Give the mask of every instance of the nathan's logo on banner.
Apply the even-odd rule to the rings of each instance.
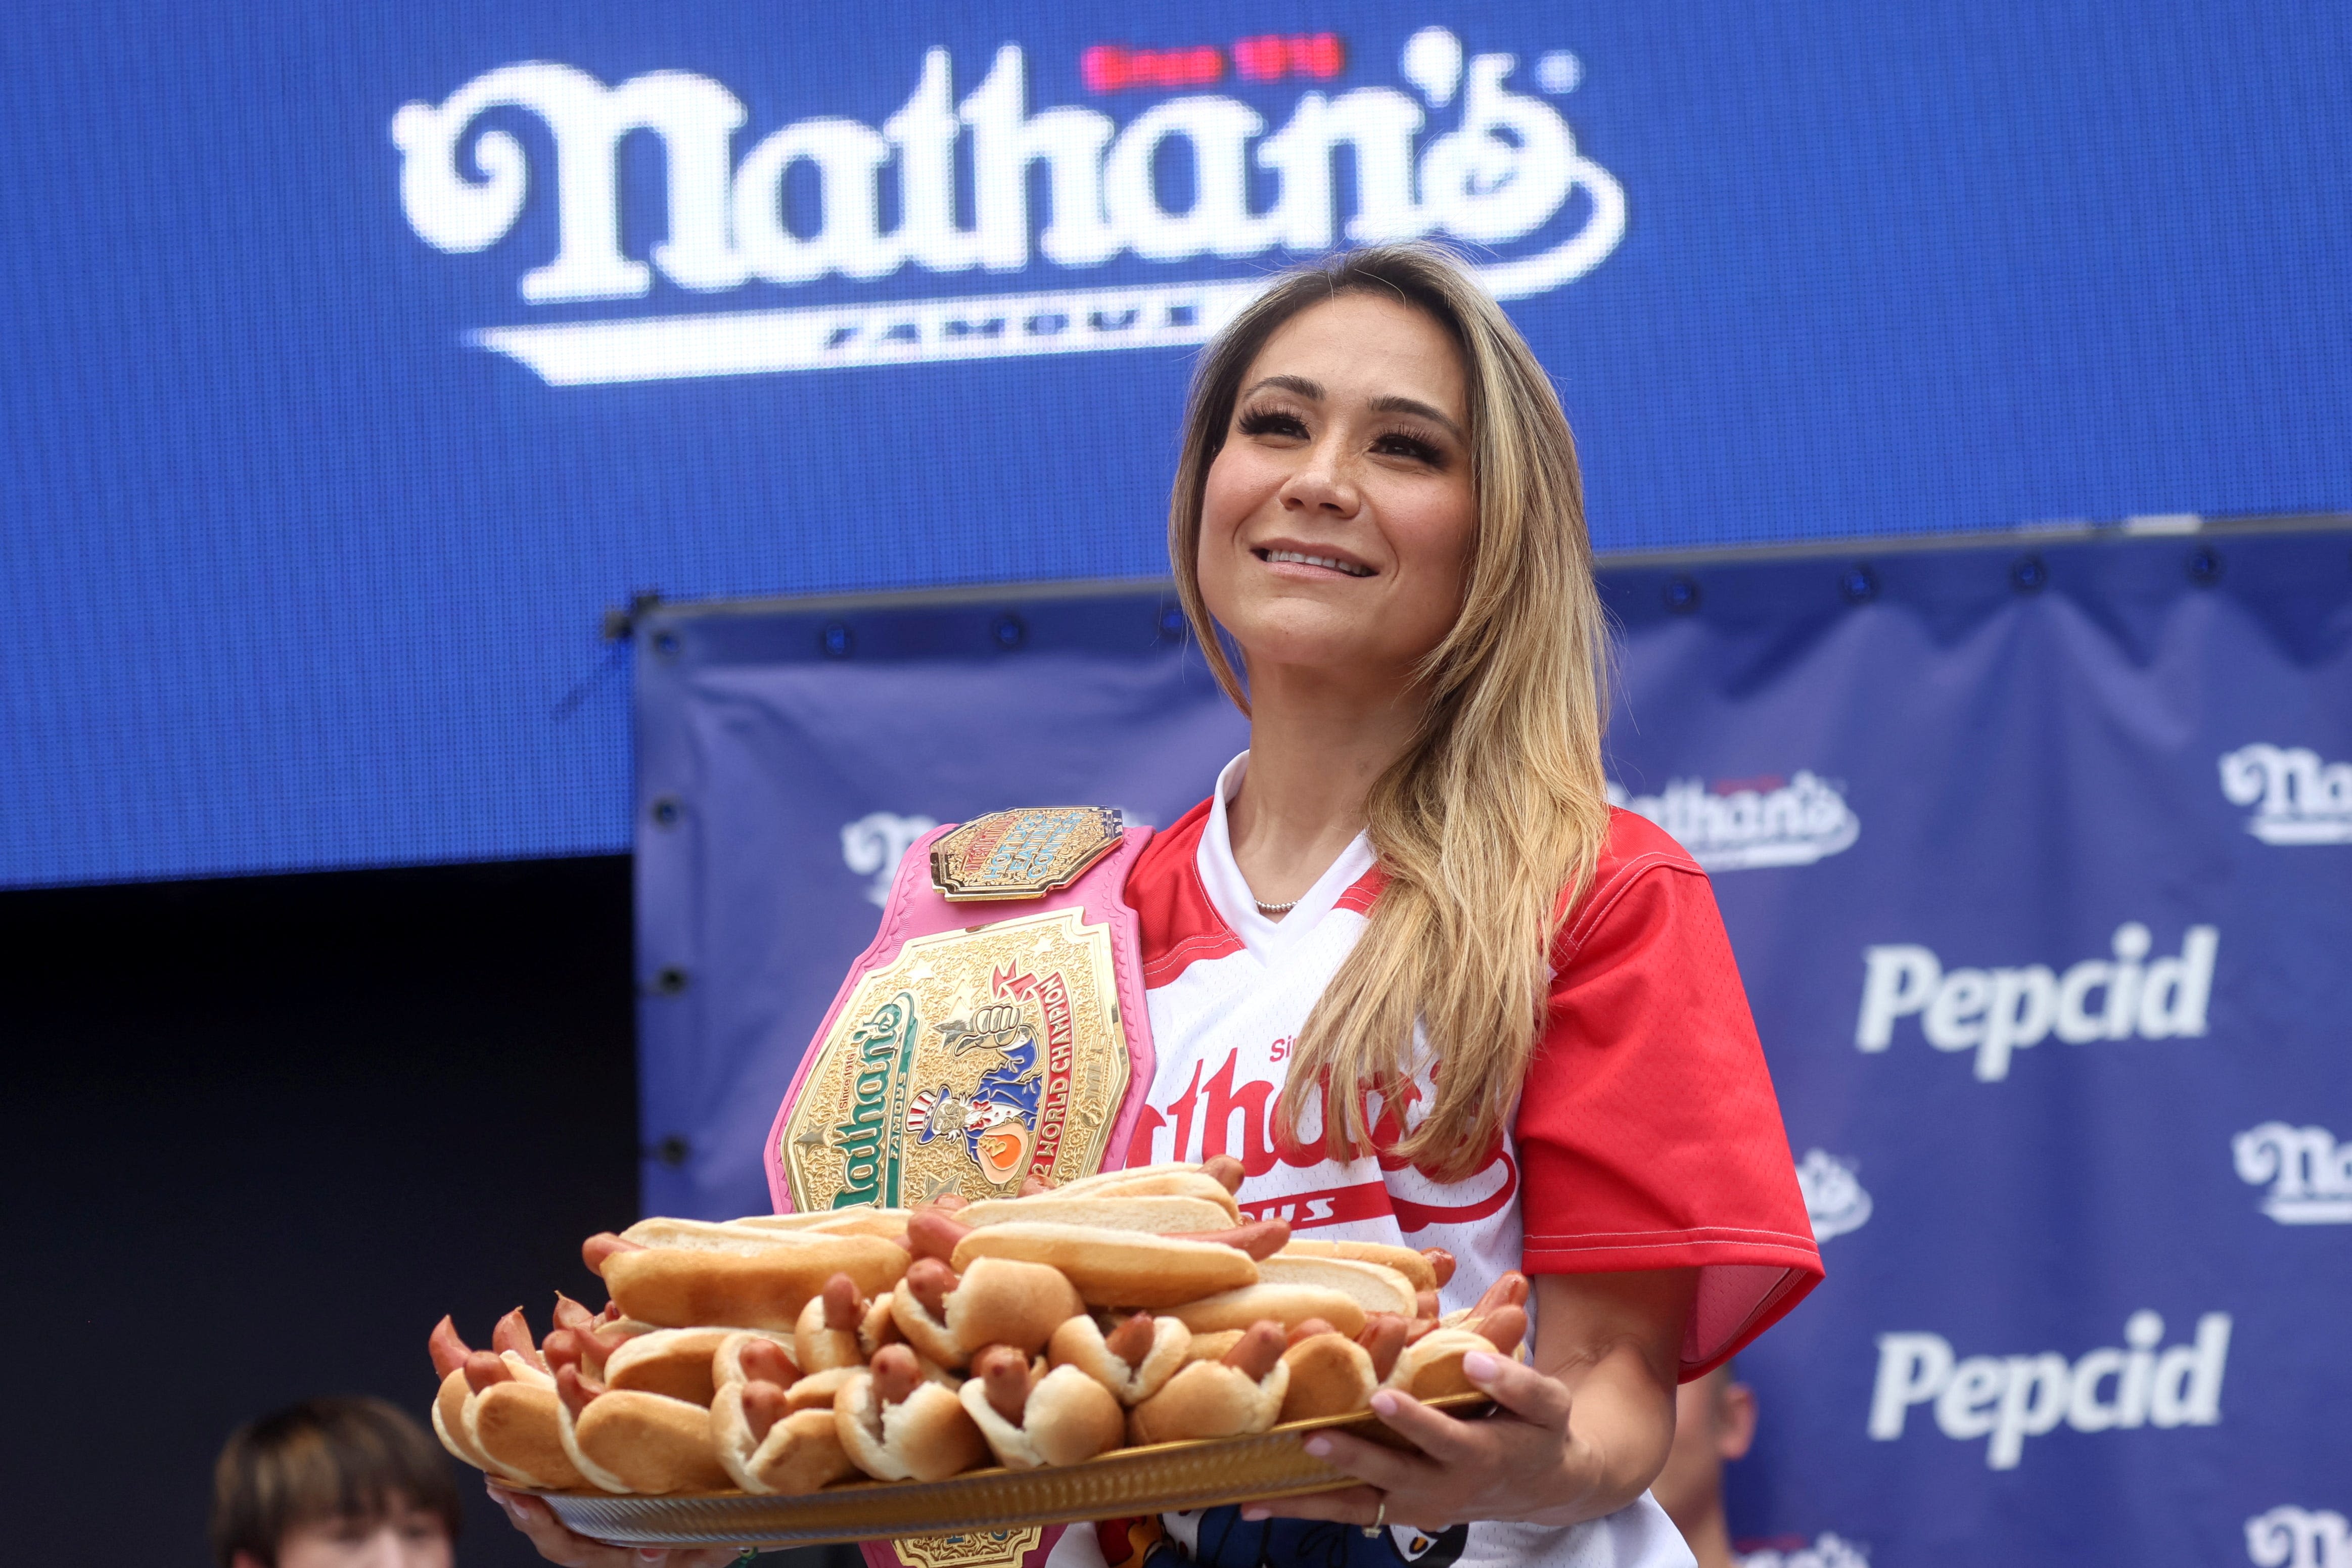
[[[2281,1505],[2247,1520],[2244,1526],[2248,1560],[2260,1568],[2352,1568],[2352,1522],[2343,1514],[2331,1510],[2308,1510],[2295,1505]]]
[[[2192,1342],[2159,1349],[2165,1328],[2159,1314],[2145,1310],[2133,1313],[2125,1325],[2126,1346],[2094,1349],[2071,1361],[2058,1352],[1956,1359],[1950,1342],[1932,1332],[1893,1332],[1878,1336],[1879,1362],[1866,1431],[1871,1438],[1888,1442],[1903,1436],[1909,1408],[1932,1402],[1935,1425],[1947,1437],[1962,1441],[1988,1439],[1987,1464],[1996,1470],[2019,1465],[2025,1438],[2048,1434],[2063,1423],[2081,1433],[2217,1424],[2232,1321],[2227,1313],[2207,1313],[2199,1320]]]
[[[1874,1205],[1870,1194],[1859,1183],[1854,1162],[1842,1161],[1820,1149],[1811,1149],[1797,1165],[1796,1175],[1817,1244],[1860,1228],[1871,1217]]]
[[[1806,865],[1850,847],[1859,836],[1859,821],[1836,786],[1801,769],[1791,777],[1719,781],[1710,785],[1696,778],[1671,781],[1658,795],[1633,796],[1612,782],[1607,788],[1611,804],[1649,818],[1678,841],[1708,872]]]
[[[2223,795],[2234,805],[2255,806],[2246,829],[2265,843],[2283,846],[2352,844],[2352,762],[2324,763],[2317,753],[2306,748],[2284,748],[2258,742],[2225,754],[2219,761]]]
[[[1753,1545],[1737,1542],[1733,1559],[1737,1568],[1869,1568],[1868,1555],[1860,1546],[1826,1531],[1809,1542],[1799,1539],[1786,1544],[1776,1542]]]
[[[877,811],[841,826],[840,838],[844,864],[852,873],[870,879],[865,888],[867,900],[877,906],[887,904],[898,866],[915,841],[939,825],[934,819],[922,816],[903,816]]]
[[[2270,1184],[2272,1190],[2262,1205],[2263,1212],[2282,1225],[2352,1224],[2352,1142],[2340,1143],[2327,1129],[2317,1126],[2294,1127],[2283,1121],[2270,1121],[2236,1135],[2231,1142],[2234,1164],[2240,1179],[2254,1185]]]
[[[1922,945],[1876,945],[1864,950],[1865,977],[1855,1040],[1860,1050],[1877,1053],[1890,1047],[1898,1019],[1916,1016],[1927,1042],[1943,1052],[1973,1051],[1977,1079],[1994,1082],[2008,1076],[2014,1050],[2036,1046],[2052,1034],[2069,1043],[2201,1037],[2207,1032],[2207,1011],[2218,948],[2218,928],[2201,925],[2188,928],[2179,954],[2150,959],[2150,928],[2134,921],[2118,927],[2112,940],[2113,960],[2083,960],[2059,973],[2042,963],[2010,968],[1944,968],[1937,954]]]
[[[1444,235],[1480,247],[1486,284],[1503,300],[1541,294],[1583,275],[1614,249],[1626,226],[1624,195],[1543,95],[1570,91],[1582,75],[1571,56],[1553,51],[1524,85],[1514,53],[1466,53],[1454,33],[1432,26],[1412,36],[1398,62],[1406,88],[1376,84],[1298,93],[1278,127],[1242,99],[1193,90],[1149,104],[1122,125],[1094,107],[1031,107],[1029,53],[1017,42],[1001,47],[976,83],[961,87],[948,49],[929,49],[902,103],[873,105],[871,119],[815,115],[765,132],[735,155],[750,113],[725,84],[688,71],[655,70],[610,86],[567,64],[506,64],[465,82],[440,103],[410,102],[392,118],[404,210],[415,234],[444,253],[482,252],[515,229],[534,177],[551,184],[558,213],[555,254],[521,273],[519,292],[530,306],[602,303],[646,298],[658,277],[692,294],[894,279],[875,300],[759,310],[546,322],[482,329],[470,341],[520,360],[553,384],[576,384],[1202,342],[1260,288],[1270,258],[1358,243]],[[1086,78],[1101,89],[1196,85],[1223,76],[1223,51],[1209,47],[1151,53],[1149,71],[1090,50]],[[622,142],[635,135],[661,145],[664,237],[640,258],[625,251],[623,237],[650,221],[651,191],[623,189]],[[1234,62],[1246,79],[1337,74],[1346,51],[1334,37],[1286,74],[1257,38]],[[1103,268],[1124,256],[1156,276],[1115,287],[1067,288],[1066,273]],[[518,114],[540,121],[552,154],[541,167],[511,126]],[[1032,279],[1031,292],[978,292],[946,279]],[[1031,209],[1032,171],[1042,171],[1045,211]]]

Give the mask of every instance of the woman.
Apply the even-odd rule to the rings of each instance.
[[[1329,1236],[1447,1247],[1461,1261],[1445,1305],[1465,1305],[1509,1268],[1535,1277],[1532,1364],[1474,1356],[1466,1369],[1502,1413],[1465,1422],[1382,1393],[1374,1412],[1412,1447],[1403,1452],[1335,1434],[1308,1444],[1362,1484],[1303,1499],[1064,1531],[1051,1568],[1182,1558],[1235,1565],[1291,1561],[1688,1563],[1680,1538],[1644,1490],[1668,1453],[1676,1383],[1721,1363],[1821,1278],[1768,1076],[1705,875],[1662,831],[1606,805],[1601,753],[1606,647],[1569,428],[1544,372],[1489,295],[1449,256],[1422,246],[1348,252],[1276,281],[1208,350],[1196,377],[1171,512],[1171,557],[1187,612],[1221,683],[1251,717],[1251,749],[1223,770],[1213,796],[1153,838],[1130,874],[1157,1063],[1127,1163],[1237,1153],[1249,1173],[1238,1197]]]

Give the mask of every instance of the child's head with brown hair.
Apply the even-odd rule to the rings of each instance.
[[[383,1400],[366,1396],[311,1399],[257,1419],[233,1433],[215,1463],[211,1538],[215,1568],[449,1568],[462,1516],[448,1459],[415,1421]]]

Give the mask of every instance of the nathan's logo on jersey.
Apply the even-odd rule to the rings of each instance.
[[[1737,1568],[1869,1568],[1869,1557],[1860,1546],[1826,1531],[1809,1542],[1800,1539],[1790,1542],[1737,1543],[1733,1560]]]
[[[2202,1037],[2207,1031],[2207,1011],[2218,948],[2218,928],[2202,924],[2187,929],[2179,954],[2150,959],[2150,928],[2135,921],[2119,926],[2112,937],[2112,960],[2085,959],[2059,973],[2045,965],[1946,969],[1929,948],[1910,944],[1872,946],[1864,952],[1865,973],[1855,1042],[1866,1053],[1888,1049],[1899,1020],[1916,1016],[1926,1041],[1941,1051],[1973,1051],[1977,1079],[1995,1082],[2009,1075],[2013,1051],[2035,1046],[2053,1034],[2067,1043]]]
[[[2246,830],[2267,844],[2284,846],[2352,844],[2352,761],[2324,763],[2317,753],[2306,748],[2284,748],[2257,742],[2223,755],[2219,760],[2221,788],[2226,798],[2234,805],[2256,808],[2246,823]]]
[[[2344,1514],[2331,1510],[2309,1510],[2294,1505],[2281,1505],[2247,1520],[2244,1526],[2248,1560],[2260,1568],[2352,1568],[2352,1524]]]
[[[898,866],[914,842],[939,824],[928,816],[904,816],[877,811],[841,826],[840,838],[844,865],[853,873],[869,879],[865,890],[868,900],[877,905],[887,904]]]
[[[1543,293],[1583,275],[1612,251],[1625,229],[1626,202],[1616,180],[1587,156],[1551,101],[1581,79],[1573,57],[1555,50],[1526,74],[1512,52],[1469,53],[1447,28],[1417,31],[1396,58],[1405,88],[1377,83],[1300,91],[1286,104],[1269,79],[1340,75],[1348,52],[1335,37],[1298,52],[1251,39],[1233,56],[1251,99],[1192,90],[1144,105],[1122,124],[1092,106],[1032,106],[1030,52],[1007,42],[980,68],[934,47],[920,58],[903,102],[871,105],[871,121],[830,110],[753,134],[745,103],[722,82],[683,70],[657,69],[610,85],[570,65],[540,61],[500,66],[460,85],[440,103],[409,102],[391,119],[404,215],[420,238],[450,255],[487,251],[515,231],[535,178],[553,192],[555,253],[521,272],[520,296],[530,307],[599,306],[593,319],[488,327],[470,341],[521,361],[553,384],[575,384],[1202,342],[1254,294],[1276,256],[1438,234],[1478,247],[1487,285],[1504,300]],[[614,319],[607,302],[648,298],[657,279],[692,296],[878,285],[887,297],[794,308]],[[1202,85],[1223,77],[1225,52],[1207,46],[1176,52],[1087,51],[1080,74],[1098,91]],[[660,146],[660,181],[636,181],[621,148],[632,137]],[[1104,268],[1130,258],[1118,287],[1069,288],[1069,274]],[[823,96],[834,86],[819,69],[789,89]],[[624,240],[651,226],[663,235],[638,258]],[[981,281],[1026,280],[1029,292],[974,290]]]
[[[1891,1441],[1903,1437],[1910,1408],[1931,1403],[1935,1427],[1955,1441],[1988,1439],[1987,1464],[1996,1470],[2018,1466],[2026,1438],[2050,1433],[2062,1423],[2081,1433],[2218,1424],[2232,1319],[2226,1313],[2207,1313],[2199,1320],[2192,1341],[2159,1349],[2165,1326],[2158,1313],[2145,1310],[2133,1313],[2125,1325],[2126,1346],[2093,1349],[2072,1360],[2056,1352],[1956,1358],[1950,1342],[1932,1332],[1892,1332],[1878,1336],[1879,1361],[1866,1431],[1874,1440]]]
[[[1855,1163],[1840,1160],[1817,1147],[1808,1152],[1795,1171],[1816,1244],[1860,1228],[1872,1216],[1873,1199],[1858,1180]]]
[[[2246,1183],[2272,1187],[2262,1205],[2263,1212],[2282,1225],[2352,1224],[2352,1142],[2340,1143],[2327,1129],[2317,1126],[2294,1127],[2274,1120],[2236,1135],[2231,1142],[2236,1173]]]
[[[1859,821],[1838,787],[1808,771],[1801,770],[1790,777],[1717,781],[1711,784],[1696,778],[1670,781],[1658,795],[1635,796],[1612,782],[1607,786],[1610,803],[1648,818],[1672,836],[1709,872],[1807,865],[1852,847],[1859,836]]]

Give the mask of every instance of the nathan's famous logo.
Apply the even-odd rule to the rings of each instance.
[[[1645,817],[1668,832],[1709,872],[1809,864],[1850,847],[1859,837],[1859,821],[1837,787],[1808,771],[1799,770],[1793,776],[1718,782],[1711,785],[1697,778],[1673,780],[1656,795],[1633,796],[1613,782],[1608,785],[1609,803]]]
[[[849,1112],[832,1131],[832,1141],[846,1163],[842,1187],[834,1199],[835,1208],[861,1203],[899,1206],[901,1169],[888,1132],[893,1097],[903,1094],[915,1055],[918,1016],[912,994],[902,992],[884,1004],[854,1029],[850,1042],[855,1065]]]
[[[2216,926],[2189,927],[2179,954],[2149,959],[2152,939],[2148,926],[2132,921],[2118,927],[2112,937],[2113,960],[2085,959],[2059,973],[2045,964],[1946,970],[1935,952],[1916,944],[1874,945],[1864,950],[1865,978],[1854,1043],[1865,1053],[1889,1049],[1898,1019],[1916,1016],[1927,1042],[1940,1051],[1972,1051],[1977,1079],[1994,1082],[2007,1078],[2015,1050],[2034,1047],[2053,1033],[2067,1043],[2203,1037],[2219,940]]]
[[[916,840],[940,825],[929,816],[903,816],[879,810],[843,826],[839,833],[844,864],[852,873],[867,878],[865,895],[873,904],[887,905],[899,863]]]
[[[2221,783],[2225,797],[2235,805],[2256,808],[2246,823],[2247,831],[2266,843],[2280,846],[2352,844],[2352,762],[2324,763],[2317,753],[2306,748],[2286,748],[2256,742],[2223,755],[2220,760]]]
[[[1856,1163],[1839,1159],[1816,1147],[1809,1151],[1795,1171],[1816,1244],[1861,1228],[1872,1216],[1874,1201],[1858,1179]]]
[[[839,279],[859,286],[908,274],[1015,278],[1043,262],[1080,272],[1124,258],[1188,271],[1125,287],[1070,289],[1057,271],[1034,279],[1045,291],[943,297],[937,288],[896,286],[886,301],[493,327],[471,335],[559,385],[1202,342],[1261,287],[1268,256],[1435,234],[1492,251],[1482,275],[1500,299],[1533,296],[1580,277],[1615,248],[1626,226],[1624,195],[1545,97],[1572,90],[1582,71],[1564,50],[1543,55],[1525,85],[1512,53],[1466,53],[1454,32],[1430,26],[1405,42],[1398,69],[1412,90],[1376,84],[1300,91],[1278,126],[1243,98],[1193,90],[1150,104],[1122,124],[1090,106],[1031,107],[1029,56],[1017,42],[1001,46],[975,84],[962,85],[948,48],[928,49],[906,100],[872,124],[831,113],[793,121],[739,147],[750,113],[728,86],[692,72],[656,69],[609,86],[573,66],[541,61],[500,66],[467,81],[439,103],[409,102],[392,118],[404,212],[421,238],[449,254],[486,251],[514,231],[534,179],[551,182],[558,213],[554,253],[521,274],[520,298],[534,307],[642,299],[660,279],[700,296]],[[1223,49],[1086,52],[1081,76],[1097,92],[1204,84],[1224,75]],[[1245,40],[1232,55],[1236,73],[1252,81],[1341,75],[1347,52],[1329,38]],[[654,219],[646,192],[624,188],[622,145],[645,136],[662,149],[662,237],[638,258],[623,243]],[[1043,171],[1044,213],[1032,210],[1032,171]]]
[[[2274,1120],[2237,1134],[2232,1141],[2233,1163],[2240,1178],[2250,1184],[2269,1184],[2272,1190],[2262,1205],[2263,1212],[2282,1225],[2352,1224],[2352,1142],[2339,1142],[2328,1129],[2315,1125],[2298,1128]]]
[[[2352,1521],[2335,1510],[2305,1508],[2292,1504],[2275,1507],[2245,1521],[2244,1531],[2248,1559],[2259,1568],[2352,1568]]]
[[[1987,1464],[1996,1470],[2018,1466],[2026,1438],[2053,1432],[2062,1422],[2079,1433],[2218,1424],[2232,1319],[2226,1313],[2206,1313],[2199,1319],[2191,1342],[2158,1349],[2166,1328],[2158,1312],[2134,1311],[2125,1325],[2126,1346],[2093,1349],[2072,1360],[2058,1352],[1957,1359],[1949,1341],[1929,1332],[1891,1332],[1878,1336],[1879,1361],[1866,1430],[1871,1438],[1889,1442],[1903,1437],[1910,1407],[1931,1404],[1936,1427],[1950,1439],[1988,1439]]]

